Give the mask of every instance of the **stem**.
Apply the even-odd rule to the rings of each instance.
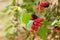
[[[19,25],[18,15],[18,11],[14,11],[17,12],[15,14],[17,15],[14,20],[16,23],[14,26],[15,30],[14,28],[14,39],[16,35],[17,37],[18,35],[19,29],[17,28]],[[12,6],[18,6],[17,3],[18,3],[17,0],[14,1],[16,2],[15,5]]]

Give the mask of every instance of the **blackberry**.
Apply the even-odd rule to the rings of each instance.
[[[35,14],[33,14],[31,15],[34,20],[38,18]]]

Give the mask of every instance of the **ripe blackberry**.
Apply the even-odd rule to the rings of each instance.
[[[33,19],[34,20],[38,18],[35,14],[32,14],[31,16]]]

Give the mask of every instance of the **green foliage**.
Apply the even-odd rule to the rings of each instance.
[[[13,7],[13,11],[15,11],[19,8],[16,6],[15,6]]]
[[[13,27],[13,25],[10,25],[6,27],[5,31],[7,31]]]
[[[44,26],[47,26],[51,24],[50,20],[49,23],[46,18],[43,22]]]
[[[47,40],[47,32],[50,30],[46,27],[52,23],[49,22],[45,19],[43,22],[44,25],[40,28],[39,27],[38,33],[37,33],[39,37],[40,37],[44,40]]]
[[[9,6],[8,6],[1,12],[5,13],[9,11]]]
[[[27,13],[23,14],[22,18],[22,22],[26,24],[28,23],[30,19],[31,13]]]
[[[9,33],[6,33],[5,37],[6,37],[12,40],[16,40],[14,36],[14,34],[7,32]]]
[[[18,20],[20,20],[20,8],[19,6],[17,11],[18,15]]]
[[[24,2],[21,6],[21,7],[26,9],[28,13],[29,12],[35,12],[34,7],[35,9],[35,5],[37,1],[38,0],[24,0]]]
[[[20,7],[15,6],[13,9],[16,13],[15,12],[14,17],[18,19],[20,22],[20,12],[21,14],[20,10],[21,11]]]
[[[25,2],[29,2],[31,0],[22,0]]]
[[[17,17],[18,16],[16,12],[14,15],[14,17]]]
[[[19,7],[23,8],[26,8],[26,3],[24,3]]]
[[[14,36],[12,35],[14,34],[9,33],[5,33],[7,34],[5,36],[9,38]]]
[[[21,12],[21,8],[17,6],[16,6],[14,7],[13,8],[14,13],[15,11],[14,17],[18,19],[20,22],[20,12],[21,14],[20,10]]]
[[[20,32],[21,35],[25,33],[26,32]]]
[[[25,2],[36,2],[38,0],[22,0]]]
[[[12,0],[12,4],[15,5],[17,0]]]
[[[39,0],[42,1],[47,1],[45,0]]]
[[[42,38],[43,40],[47,40],[47,35],[46,34],[48,30],[46,26],[42,26],[38,31],[38,36]]]

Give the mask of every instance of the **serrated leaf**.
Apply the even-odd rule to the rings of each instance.
[[[9,6],[8,6],[1,12],[5,13],[8,12],[9,8]]]
[[[10,25],[6,27],[5,31],[7,31],[13,27],[14,26]]]
[[[38,30],[38,36],[42,38],[43,40],[47,40],[47,35],[46,34],[48,30],[47,27],[43,26]]]
[[[28,23],[30,19],[31,13],[26,13],[22,15],[22,22],[26,24]]]

